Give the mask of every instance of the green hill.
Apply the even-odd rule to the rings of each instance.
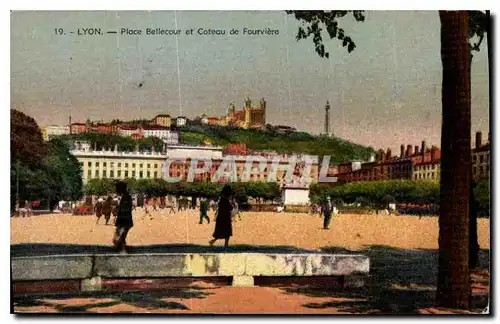
[[[336,164],[352,160],[368,160],[374,152],[373,148],[360,145],[337,138],[333,138],[322,136],[316,136],[303,132],[281,133],[269,127],[265,130],[247,129],[209,125],[185,125],[180,128],[180,144],[203,144],[207,139],[214,145],[224,146],[231,143],[245,143],[250,150],[272,150],[281,153],[299,153],[322,156],[331,156],[330,163]],[[92,146],[98,149],[113,149],[116,143],[120,151],[133,151],[138,144],[140,150],[149,150],[154,146],[158,152],[163,148],[163,142],[158,138],[145,138],[137,141],[127,137],[94,133],[73,135],[66,135],[59,137],[63,140],[89,140]]]
[[[322,156],[331,155],[331,162],[336,164],[347,161],[361,159],[367,161],[374,152],[373,148],[360,145],[337,138],[332,138],[324,136],[316,136],[303,132],[281,133],[269,127],[264,130],[234,128],[211,125],[187,125],[180,128],[181,129],[180,140],[182,144],[200,144],[209,139],[213,145],[226,145],[232,143],[245,143],[249,149],[258,150],[272,150],[282,153],[301,153]]]

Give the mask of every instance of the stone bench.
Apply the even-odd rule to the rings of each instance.
[[[347,277],[359,278],[369,273],[370,264],[369,258],[363,255],[335,254],[277,254],[255,253],[168,253],[164,254],[129,254],[61,255],[18,257],[13,257],[11,264],[13,282],[72,280],[81,280],[81,291],[101,291],[101,279],[106,278],[120,279],[149,278],[202,277],[232,277],[232,286],[253,286],[255,277],[300,277],[307,276],[311,277],[324,276]]]

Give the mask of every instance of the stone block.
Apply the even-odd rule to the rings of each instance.
[[[102,282],[100,277],[94,277],[87,279],[83,279],[81,283],[81,291],[84,292],[88,292],[101,291],[102,289]]]
[[[75,279],[81,279],[91,277],[92,269],[92,256],[86,256],[72,255],[70,256],[42,256],[20,257],[15,257],[11,259],[12,275],[12,280],[15,281],[40,280]]]
[[[251,276],[233,276],[232,286],[245,287],[250,287],[254,286],[254,278]]]
[[[187,256],[184,254],[151,254],[135,255],[132,254],[128,255],[101,255],[95,256],[94,275],[102,277],[114,278],[141,277],[164,277],[187,276],[191,275],[186,265],[186,260]]]
[[[245,275],[258,276],[338,276],[369,272],[369,258],[361,255],[338,255],[314,254],[247,254],[246,262]]]

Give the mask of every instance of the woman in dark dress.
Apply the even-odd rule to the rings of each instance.
[[[222,190],[220,199],[218,205],[215,221],[215,230],[213,234],[213,239],[208,242],[212,247],[216,240],[221,239],[225,239],[225,247],[228,247],[229,240],[232,235],[232,229],[231,216],[232,206],[230,202],[230,198],[232,194],[232,190],[229,185],[225,185]]]

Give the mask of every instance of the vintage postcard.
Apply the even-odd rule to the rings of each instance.
[[[384,315],[489,314],[490,284],[491,32],[489,11],[449,11],[284,10],[278,11],[11,11],[10,168],[11,312],[15,314],[38,313],[90,314],[180,314],[253,315],[380,314]]]

